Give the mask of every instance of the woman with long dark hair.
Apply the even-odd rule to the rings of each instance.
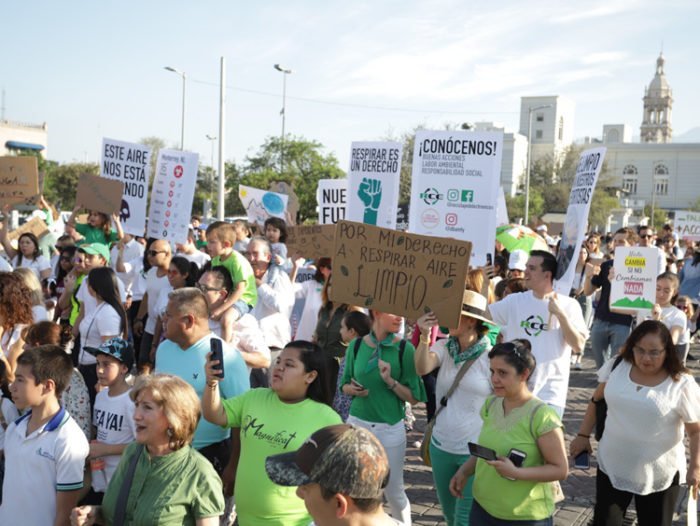
[[[88,291],[96,300],[96,308],[91,312],[86,312],[79,326],[81,349],[73,352],[79,352],[78,362],[80,371],[84,378],[90,394],[91,406],[93,405],[96,393],[95,386],[97,382],[96,367],[96,360],[94,356],[83,349],[87,347],[98,347],[103,342],[115,337],[127,338],[127,316],[121,301],[115,272],[110,267],[98,267],[90,270],[87,277]]]
[[[333,395],[327,357],[316,345],[306,341],[293,341],[284,348],[272,368],[270,388],[252,389],[237,397],[221,401],[219,390],[218,363],[210,360],[205,368],[207,385],[202,401],[203,417],[212,423],[237,429],[240,434],[240,454],[234,453],[227,469],[235,470],[235,492],[238,517],[241,525],[305,526],[312,522],[303,501],[296,496],[296,488],[276,486],[266,475],[265,462],[268,455],[297,450],[312,433],[326,426],[341,423],[340,417],[330,407]]]
[[[29,232],[20,235],[17,242],[19,248],[15,249],[10,242],[8,235],[8,221],[10,210],[8,206],[4,206],[5,218],[0,229],[0,241],[14,268],[29,268],[34,272],[39,280],[48,278],[51,274],[51,268],[50,261],[45,257],[41,253],[37,236]]]

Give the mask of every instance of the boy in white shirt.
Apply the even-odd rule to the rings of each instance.
[[[121,455],[125,449],[135,438],[135,425],[133,420],[134,404],[130,397],[130,385],[125,381],[134,363],[134,353],[132,345],[127,341],[119,337],[109,339],[96,348],[85,346],[85,350],[96,357],[98,382],[103,388],[96,396],[93,415],[93,423],[96,439],[90,443],[90,458],[92,465],[92,488],[96,502],[90,504],[100,504],[105,490],[119,463]]]
[[[0,507],[0,524],[16,524],[69,525],[71,509],[76,506],[83,484],[85,460],[89,451],[88,442],[79,426],[59,403],[59,396],[69,383],[73,370],[71,358],[58,345],[44,345],[24,352],[18,359],[15,379],[10,388],[13,399],[19,409],[28,409],[28,413],[8,426],[5,438],[5,474],[3,488],[3,501]]]

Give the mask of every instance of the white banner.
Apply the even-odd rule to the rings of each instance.
[[[395,229],[398,204],[402,149],[402,144],[393,142],[353,142],[351,146],[350,167],[348,173],[347,209],[346,220],[361,222],[386,228]]]
[[[151,193],[148,226],[148,236],[160,239],[165,239],[174,243],[181,243],[185,241],[190,222],[198,169],[198,154],[176,150],[159,150],[156,172]]]
[[[421,234],[467,240],[472,243],[472,265],[479,266],[486,264],[486,255],[494,250],[495,240],[498,190],[500,178],[503,143],[503,134],[499,132],[435,131],[421,130],[416,133],[413,160],[410,209],[409,231]]]
[[[124,232],[139,236],[144,236],[146,220],[147,199],[150,177],[150,170],[151,148],[144,145],[103,138],[101,162],[101,177],[118,180],[124,182],[124,188],[120,210],[120,219]]]
[[[499,193],[497,203],[497,220],[496,222],[497,226],[505,225],[510,223],[509,221],[506,201],[504,191],[502,186],[499,186]]]
[[[318,181],[317,195],[316,193],[318,208],[318,220],[319,224],[335,224],[340,220],[345,219],[346,214],[348,179],[322,179]]]
[[[607,148],[602,147],[583,151],[580,157],[571,191],[557,259],[557,274],[555,278],[554,288],[558,293],[569,295],[574,281],[576,264],[587,229],[589,212],[593,195],[599,174],[601,170]]]
[[[246,211],[249,222],[258,224],[258,226],[262,228],[266,219],[270,217],[278,217],[283,219],[289,223],[286,216],[286,211],[288,199],[287,195],[266,190],[259,189],[243,185],[239,185],[239,197]]]
[[[658,273],[658,249],[654,247],[617,247],[615,251],[613,267],[615,275],[611,282],[611,288],[609,300],[609,306],[611,310],[621,310],[650,311],[656,302],[656,281]]]
[[[682,240],[683,239],[695,242],[700,240],[700,212],[682,211],[675,211],[674,230]]]

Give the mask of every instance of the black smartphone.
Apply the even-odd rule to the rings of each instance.
[[[480,445],[470,442],[468,444],[470,455],[489,461],[497,460],[496,454],[494,450]]]
[[[524,452],[523,452],[514,448],[509,451],[508,457],[511,461],[516,467],[522,467],[524,461],[527,456],[528,455]]]
[[[212,337],[210,341],[210,348],[212,355],[210,359],[218,361],[218,365],[215,367],[220,371],[217,375],[217,377],[224,379],[223,343],[221,339]]]
[[[486,261],[488,266],[492,266],[493,264],[492,258],[492,254],[491,253],[487,253],[486,256]]]
[[[588,451],[583,451],[577,455],[574,459],[574,467],[577,469],[587,470],[590,469],[590,457]]]

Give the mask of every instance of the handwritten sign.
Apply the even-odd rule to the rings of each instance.
[[[6,157],[0,157],[0,205],[11,204],[35,204],[37,200],[39,192],[39,180],[37,159],[31,156],[17,157],[8,156]]]
[[[82,174],[79,179],[76,198],[76,205],[79,205],[88,210],[92,210],[104,213],[110,215],[120,210],[124,183],[119,181],[107,179],[88,174]]]
[[[658,273],[658,251],[656,247],[616,247],[613,266],[615,275],[611,281],[610,304],[610,310],[647,311],[652,309],[656,301],[656,280]]]
[[[297,253],[304,257],[311,259],[317,259],[321,257],[332,257],[334,249],[335,225],[330,223],[329,225],[315,225],[293,226],[288,227],[288,234],[286,242],[288,250],[288,254],[293,255]]]
[[[674,221],[674,231],[678,233],[679,237],[686,240],[695,242],[700,240],[700,213],[688,211],[676,211]]]
[[[10,240],[14,240],[19,239],[20,236],[26,233],[33,233],[38,239],[49,233],[48,225],[39,217],[34,217],[29,220],[13,231],[9,232],[8,236]]]
[[[456,328],[459,323],[464,288],[472,247],[470,242],[466,241],[404,233],[360,223],[342,221],[337,223],[333,259],[333,286],[331,290],[332,300],[404,316],[414,319],[431,310],[437,315],[441,325]]]

